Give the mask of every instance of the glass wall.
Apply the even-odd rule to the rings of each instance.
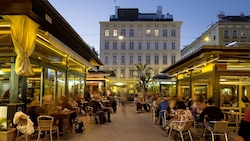
[[[56,98],[58,98],[62,96],[65,96],[65,80],[66,76],[65,78],[65,73],[60,71],[57,71],[57,82],[56,85],[57,85],[56,89],[57,87],[56,92]]]
[[[84,92],[84,85],[85,83],[84,76],[78,75],[80,74],[75,74],[71,73],[69,76],[68,81],[68,92],[69,96],[73,97],[79,94],[83,96]]]
[[[220,76],[220,103],[222,107],[243,107],[242,111],[243,109],[244,111],[244,104],[248,104],[249,102],[248,97],[247,99],[248,94],[250,91],[250,83],[249,76]]]
[[[11,78],[10,67],[11,69],[10,62],[11,62],[10,58],[6,58],[2,57],[0,59],[0,103],[8,103],[10,99],[10,76]]]

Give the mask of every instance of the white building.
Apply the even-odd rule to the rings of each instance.
[[[239,15],[225,15],[224,12],[218,12],[220,13],[216,16],[218,17],[218,21],[207,28],[207,30],[203,33],[189,45],[188,45],[183,49],[181,51],[181,57],[185,57],[199,49],[204,45],[225,45],[229,46],[233,43],[242,44],[249,44],[250,42],[250,15],[245,15],[242,13]]]
[[[116,8],[115,15],[110,15],[110,21],[100,21],[100,59],[104,64],[101,69],[108,70],[114,70],[116,73],[116,77],[111,79],[111,86],[115,86],[111,90],[115,92],[136,93],[137,74],[132,71],[135,70],[135,64],[148,64],[148,66],[153,68],[152,76],[158,74],[165,68],[176,62],[180,57],[180,31],[182,23],[181,21],[174,21],[172,15],[168,14],[162,14],[162,6],[157,6],[157,13],[139,13],[139,10],[135,8],[121,8],[117,6]],[[123,86],[118,88],[116,86]]]

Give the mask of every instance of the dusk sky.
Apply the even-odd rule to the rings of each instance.
[[[162,9],[163,14],[169,13],[169,14],[173,15],[174,21],[181,21],[184,23],[181,27],[181,49],[186,45],[190,44],[193,41],[205,31],[212,23],[216,23],[218,21],[217,16],[220,11],[222,11],[227,15],[240,15],[240,13],[250,16],[250,0],[206,0],[208,1],[202,0],[48,0],[54,7],[75,30],[83,39],[90,47],[95,47],[99,54],[100,28],[99,21],[109,21],[109,16],[115,14],[115,6],[120,6],[120,8],[138,8],[140,13],[156,13],[157,6],[162,6],[163,10]]]

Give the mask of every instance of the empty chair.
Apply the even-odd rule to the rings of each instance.
[[[189,120],[185,121],[174,121],[170,124],[172,124],[170,127],[170,131],[168,137],[168,141],[170,141],[170,137],[172,132],[172,130],[174,130],[180,133],[180,134],[182,141],[184,141],[184,139],[183,135],[188,134],[190,138],[191,141],[193,141],[192,136],[190,129],[192,126],[194,122],[193,120]],[[181,125],[181,129],[180,126],[173,126],[174,124],[179,125]]]
[[[212,128],[212,126],[207,126],[206,129],[207,130],[211,133],[212,141],[216,140],[215,139],[215,136],[221,135],[225,136],[225,140],[228,141],[227,129],[228,127],[228,121],[213,121],[214,124]]]
[[[58,126],[53,125],[53,122],[54,118],[50,116],[38,116],[37,119],[38,125],[37,130],[38,128],[38,137],[37,141],[39,141],[41,133],[44,132],[45,132],[45,141],[46,139],[48,131],[50,135],[50,140],[52,141],[53,139],[52,140],[52,135],[55,131],[57,134],[57,140],[59,141],[59,130]]]
[[[95,123],[95,119],[97,119],[98,123],[100,124],[99,116],[94,113],[93,111],[93,107],[89,106],[87,106],[86,109],[86,120],[85,118],[87,124],[87,122],[88,116],[90,118],[90,122],[93,123]]]

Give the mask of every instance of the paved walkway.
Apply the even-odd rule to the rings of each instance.
[[[64,137],[64,136],[59,140],[66,141],[106,141],[110,140],[115,141],[155,141],[153,140],[162,141],[166,141],[167,139],[168,138],[162,135],[164,133],[159,127],[159,126],[154,124],[151,119],[151,114],[149,113],[136,113],[135,108],[133,104],[128,104],[125,106],[117,106],[117,112],[113,114],[111,114],[111,118],[112,122],[110,123],[106,123],[102,125],[92,124],[88,119],[87,123],[85,117],[81,117],[79,118],[85,122],[85,128],[86,128],[83,134],[78,134],[74,133],[69,137]]]
[[[73,133],[69,136],[64,136],[60,138],[60,140],[65,141],[109,141],[107,140],[116,141],[167,141],[167,137],[164,134],[163,130],[160,129],[159,125],[155,125],[152,121],[151,114],[150,112],[138,113],[135,110],[134,104],[128,104],[125,106],[118,106],[117,111],[117,113],[111,114],[111,118],[112,122],[110,123],[106,123],[102,125],[92,124],[88,119],[87,123],[85,117],[80,117],[80,119],[84,121],[86,129],[83,134],[79,134]],[[195,135],[195,132],[192,132],[194,141],[202,141],[199,137],[201,136]],[[230,138],[229,137],[230,141],[234,139]],[[169,140],[173,141],[173,139]]]
[[[133,104],[128,104],[125,106],[118,106],[117,109],[117,113],[111,114],[111,118],[112,122],[110,123],[106,123],[101,125],[90,123],[89,119],[88,118],[86,122],[86,116],[79,117],[79,119],[84,121],[85,126],[85,130],[82,134],[80,133],[68,133],[67,135],[61,136],[60,137],[60,141],[167,141],[167,137],[164,134],[163,130],[160,129],[159,125],[155,125],[152,121],[151,114],[150,112],[136,113],[135,108]],[[203,141],[194,133],[196,132],[192,131],[193,139],[195,141]],[[229,141],[233,141],[233,139],[229,137]],[[56,137],[52,140],[56,141]],[[173,141],[173,139],[169,140]],[[49,138],[46,139],[49,140]],[[44,139],[41,140],[44,141]]]

